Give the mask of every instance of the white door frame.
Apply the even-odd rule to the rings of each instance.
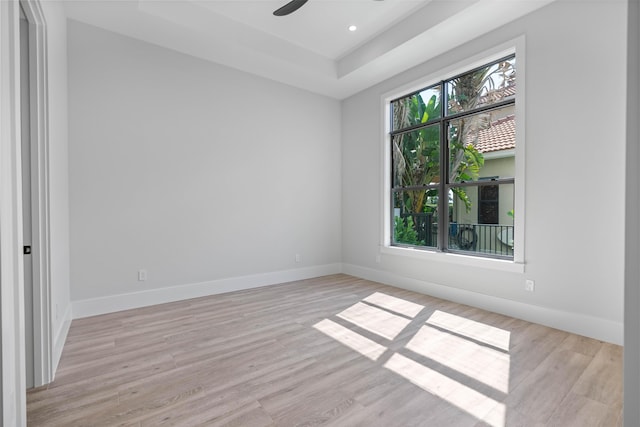
[[[1,345],[2,415],[2,424],[8,426],[26,426],[26,413],[25,378],[23,293],[22,233],[21,167],[19,146],[20,142],[19,45],[19,5],[17,0],[0,1],[0,271]]]
[[[21,142],[20,136],[19,7],[18,0],[0,0],[0,307],[1,311],[0,318],[0,378],[2,385],[2,396],[0,400],[0,424],[8,426],[26,426],[24,314],[22,235]],[[35,362],[35,382],[44,384],[51,381],[53,374],[51,352],[50,252],[49,239],[49,192],[47,64],[47,43],[44,16],[38,0],[24,0],[23,7],[30,23],[31,54],[31,83],[33,87],[31,110],[32,132],[32,180],[34,184],[33,205],[34,241],[38,246],[34,259],[34,300],[36,316],[34,320]]]
[[[50,241],[49,194],[49,157],[48,124],[47,49],[46,24],[39,0],[20,0],[29,24],[30,103],[31,137],[31,173],[32,193],[31,197],[32,215],[32,249],[33,277],[33,317],[34,339],[34,378],[35,386],[47,384],[53,380],[52,352],[52,316],[50,286]]]

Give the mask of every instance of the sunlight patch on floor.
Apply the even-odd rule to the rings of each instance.
[[[346,346],[368,358],[375,361],[387,350],[387,348],[339,324],[328,319],[325,319],[312,326],[316,329]]]
[[[509,391],[510,359],[510,332],[505,330],[460,316],[436,310],[424,324],[420,319],[420,326],[400,352],[388,352],[389,359],[379,362],[386,368],[426,391],[494,427],[504,427],[506,415],[506,406],[495,399],[500,395],[507,396]],[[377,292],[337,314],[340,324],[327,318],[315,324],[314,328],[373,361],[378,360],[389,348],[347,327],[347,323],[392,342],[414,321],[424,306]]]
[[[428,324],[442,328],[454,333],[461,335],[502,350],[508,352],[510,344],[510,332],[508,331],[452,314],[436,310],[427,321]]]
[[[502,412],[503,416],[493,416],[491,425],[495,427],[504,427],[506,410],[505,405],[453,379],[400,354],[396,353],[386,362],[384,366],[424,390],[450,403],[481,421],[490,412]]]
[[[363,300],[363,301],[403,315],[412,318],[419,314],[424,307],[423,305],[418,304],[385,294],[384,293],[376,292]]]
[[[509,354],[477,343],[429,326],[423,326],[414,336],[407,345],[406,348],[418,354],[485,384],[503,393],[508,393],[509,385],[510,359]]]
[[[410,322],[410,320],[398,315],[393,314],[385,310],[366,304],[358,302],[337,315],[338,317],[348,321],[355,325],[389,340],[393,340]]]

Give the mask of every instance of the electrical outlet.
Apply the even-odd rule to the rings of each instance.
[[[376,255],[375,261],[377,262],[375,263],[380,263],[381,261],[381,255]]]
[[[146,281],[147,279],[147,271],[144,269],[140,269],[138,272],[138,281]]]
[[[530,280],[528,278],[525,282],[525,290],[529,292],[534,292],[535,290],[535,284],[534,280]]]
[[[296,263],[300,263],[302,261],[302,257],[301,254],[295,254],[295,261]]]

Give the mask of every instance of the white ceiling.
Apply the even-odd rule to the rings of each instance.
[[[310,0],[296,12],[284,17],[274,17],[272,12],[289,1],[283,0],[65,0],[65,11],[70,18],[198,57],[328,96],[342,99],[543,6],[555,0]],[[358,31],[348,31],[348,25],[357,25]]]
[[[198,1],[197,3],[211,11],[268,34],[275,36],[333,60],[340,58],[348,52],[426,4],[430,0],[388,0],[384,1],[364,0],[312,0],[291,15],[283,17],[275,17],[272,12],[289,1],[287,0],[248,0],[246,1]],[[355,25],[359,28],[354,33],[348,30],[349,25]]]

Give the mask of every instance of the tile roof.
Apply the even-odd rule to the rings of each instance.
[[[478,138],[475,144],[475,147],[479,152],[484,153],[506,150],[515,148],[515,115],[509,115],[491,123],[489,127],[478,132]]]
[[[516,84],[511,84],[510,86],[503,87],[490,91],[485,95],[480,98],[477,106],[481,106],[489,104],[498,102],[502,100],[505,100],[510,97],[514,97],[516,94]]]

